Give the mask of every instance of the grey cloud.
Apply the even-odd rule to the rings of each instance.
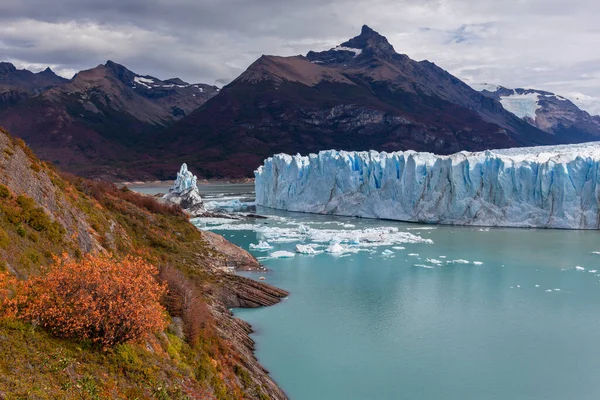
[[[223,84],[233,79],[262,54],[294,55],[331,47],[357,34],[365,22],[387,37],[397,50],[417,59],[428,59],[467,81],[487,81],[511,87],[545,85],[542,89],[580,92],[600,97],[600,62],[597,58],[600,36],[596,21],[600,5],[594,0],[527,0],[368,0],[53,0],[3,0],[0,6],[0,59],[13,61],[21,65],[52,65],[59,70],[70,71],[92,67],[111,58],[137,72],[165,78],[178,76],[187,81]]]

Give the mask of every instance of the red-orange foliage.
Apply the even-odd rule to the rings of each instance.
[[[166,285],[157,281],[158,270],[152,265],[139,258],[129,256],[120,261],[110,256],[100,255],[87,255],[80,261],[71,260],[66,254],[55,259],[55,263],[40,276],[22,282],[23,290],[18,292],[12,301],[16,303],[17,317],[36,322],[58,336],[84,339],[88,339],[105,347],[141,338],[148,333],[166,328],[165,311],[159,302],[166,292]]]
[[[181,317],[184,323],[185,334],[189,343],[195,344],[203,333],[212,326],[212,316],[207,305],[203,300],[201,294],[196,286],[180,271],[170,266],[162,267],[159,277],[168,285],[168,294],[166,297],[166,305],[170,315],[174,316]]]

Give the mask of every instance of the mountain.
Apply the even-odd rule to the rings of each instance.
[[[0,108],[0,124],[25,140],[41,157],[54,163],[66,170],[88,176],[106,176],[114,179],[132,177],[128,171],[132,163],[154,162],[152,156],[152,137],[159,134],[168,127],[200,106],[219,91],[218,87],[201,84],[189,84],[177,78],[163,81],[154,77],[139,75],[112,61],[78,73],[70,80],[59,78],[49,70],[36,74],[2,64],[2,78],[7,84],[0,87],[0,99],[5,99]],[[142,172],[142,177],[151,175]]]
[[[24,101],[30,97],[52,87],[68,82],[68,80],[57,75],[49,68],[38,73],[34,73],[30,71],[17,69],[13,64],[5,62],[0,62],[0,110],[16,105]]]
[[[568,98],[546,91],[534,89],[509,89],[501,86],[484,84],[474,86],[481,89],[481,93],[500,102],[505,109],[534,126],[555,136],[559,141],[572,142],[595,140],[600,139],[600,116],[590,114],[580,108]]]
[[[325,149],[367,150],[372,149],[388,151],[410,149],[446,154],[458,151],[554,143],[557,138],[530,125],[505,110],[499,102],[480,93],[429,61],[416,62],[406,55],[397,53],[387,39],[365,25],[360,35],[329,50],[290,57],[262,56],[241,75],[203,106],[171,127],[163,137],[165,150],[161,157],[174,166],[183,159],[207,176],[250,176],[263,159],[275,153],[315,152]]]

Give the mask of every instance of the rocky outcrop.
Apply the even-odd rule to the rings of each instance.
[[[226,240],[223,236],[209,231],[203,231],[203,237],[210,247],[223,255],[224,259],[225,265],[238,270],[262,270],[264,269],[254,257],[250,253]]]
[[[261,387],[272,400],[279,400],[288,399],[285,394],[270,377],[268,371],[259,363],[254,354],[255,343],[250,336],[253,331],[251,325],[239,318],[235,318],[229,308],[239,307],[252,308],[275,305],[288,295],[288,292],[263,283],[235,275],[222,273],[217,279],[218,285],[218,290],[211,290],[211,297],[215,300],[211,306],[213,313],[219,322],[217,326],[221,335],[233,344],[237,354],[241,356],[241,363],[250,373],[252,379],[256,385]]]

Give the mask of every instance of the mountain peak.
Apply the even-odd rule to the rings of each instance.
[[[0,62],[0,73],[11,73],[16,71],[16,67],[11,63],[7,62]]]
[[[361,34],[340,45],[344,47],[353,48],[364,50],[370,50],[377,55],[387,55],[396,53],[393,47],[388,41],[387,38],[381,35],[367,25],[362,25]]]

